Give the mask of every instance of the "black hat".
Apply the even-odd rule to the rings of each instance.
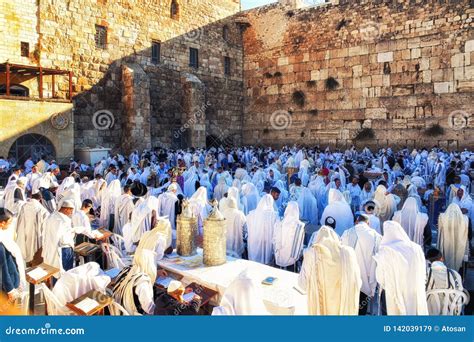
[[[336,228],[336,220],[332,217],[330,216],[325,219],[325,225],[330,227],[334,229]]]
[[[147,187],[138,181],[135,181],[131,186],[131,192],[133,196],[138,197],[143,197],[147,194],[148,190]]]

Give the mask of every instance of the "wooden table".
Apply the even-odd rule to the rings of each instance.
[[[87,242],[84,242],[74,248],[75,255],[76,254],[82,257],[83,257],[85,262],[88,262],[90,257],[100,250],[100,248],[98,245]]]
[[[77,314],[83,316],[91,316],[96,314],[103,315],[105,308],[113,302],[113,299],[109,296],[95,290],[90,291],[71,302],[66,304],[68,308]],[[81,309],[76,306],[78,304],[86,298],[89,298],[96,301],[99,305],[87,312],[82,311]]]
[[[35,286],[43,282],[47,282],[49,287],[51,287],[51,277],[60,271],[59,269],[49,265],[43,263],[37,266],[26,269],[26,279],[29,284],[29,309],[31,314],[34,315],[34,304]],[[28,273],[40,267],[48,273],[41,278],[35,279],[29,276]]]

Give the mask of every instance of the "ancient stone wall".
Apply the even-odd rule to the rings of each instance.
[[[239,11],[240,7],[238,0],[178,0],[179,14],[174,20],[170,14],[171,0],[72,0],[68,1],[40,0],[41,41],[41,62],[43,66],[72,70],[74,74],[74,112],[76,133],[75,140],[77,146],[101,146],[119,149],[129,122],[125,119],[129,113],[123,101],[122,66],[139,65],[149,78],[151,147],[178,145],[180,136],[176,133],[183,125],[183,94],[181,78],[184,73],[193,74],[203,82],[207,99],[210,104],[206,111],[206,134],[223,134],[240,138],[242,105],[242,47],[240,27],[228,17]],[[102,109],[113,113],[113,119],[108,126],[97,128],[92,119],[94,114]],[[97,47],[95,41],[96,25],[108,28],[106,48]],[[199,49],[199,69],[189,67],[189,51],[191,47]],[[151,60],[151,42],[161,42],[161,58],[157,64]],[[231,75],[224,75],[224,56],[231,58]],[[59,92],[67,91],[67,83],[59,83]],[[229,27],[224,38],[224,25]]]
[[[244,52],[245,105],[243,142],[247,144],[291,144],[295,143],[346,146],[351,144],[384,146],[389,145],[427,146],[435,144],[451,148],[474,147],[474,57],[473,4],[470,0],[440,1],[423,0],[363,1],[342,0],[337,4],[329,4],[303,9],[294,9],[277,4],[245,12],[245,16],[250,25],[244,33]]]

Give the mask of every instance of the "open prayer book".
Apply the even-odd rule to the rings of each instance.
[[[27,273],[28,276],[35,280],[38,280],[48,275],[48,272],[42,268],[40,267],[38,267]]]
[[[99,306],[99,303],[93,299],[87,297],[80,302],[76,304],[75,305],[75,306],[86,314],[93,310]]]

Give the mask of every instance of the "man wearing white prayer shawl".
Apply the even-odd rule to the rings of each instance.
[[[247,183],[242,185],[242,190],[241,190],[244,207],[244,214],[248,215],[251,211],[256,209],[257,206],[260,199],[258,192],[254,184],[250,183]]]
[[[116,201],[115,205],[114,224],[114,228],[113,232],[119,235],[123,235],[123,227],[131,221],[131,216],[135,206],[133,202],[133,198],[130,186],[124,186],[124,192]]]
[[[195,217],[197,217],[199,234],[202,235],[203,231],[203,225],[204,221],[208,216],[210,212],[210,206],[207,199],[208,198],[207,193],[207,189],[204,187],[200,187],[193,195],[188,202],[189,207]]]
[[[130,315],[134,315],[153,314],[155,308],[153,287],[158,276],[167,276],[166,271],[158,270],[158,261],[162,259],[166,248],[166,237],[161,234],[158,229],[154,229],[143,234],[134,256],[132,266],[125,267],[116,278],[113,290],[113,296],[115,301],[124,307]]]
[[[300,215],[300,219],[312,225],[317,225],[318,217],[318,208],[316,199],[308,188],[303,187],[297,199],[298,206]]]
[[[460,269],[468,247],[468,217],[464,215],[458,205],[454,203],[450,204],[445,213],[440,213],[438,224],[438,248],[444,257],[446,266],[457,271]]]
[[[17,180],[9,183],[5,189],[4,200],[4,207],[16,215],[19,211],[21,207],[25,202],[26,198],[25,189],[27,181],[26,177],[21,177]]]
[[[124,230],[124,237],[126,241],[130,241],[131,243],[136,245],[141,239],[144,233],[151,230],[154,226],[156,222],[157,216],[158,200],[155,196],[151,196],[133,209],[131,218],[130,227],[130,231],[125,232],[125,227]]]
[[[50,214],[41,203],[41,196],[39,193],[35,193],[21,208],[18,214],[17,225],[17,234],[16,241],[26,262],[31,262],[34,258],[36,253],[39,252],[42,247],[43,228],[44,229],[43,223]]]
[[[428,215],[424,213],[420,212],[417,201],[414,197],[408,197],[400,211],[394,213],[393,220],[399,223],[404,229],[411,240],[412,241],[422,246],[424,245],[424,240],[423,236],[426,225],[428,222]]]
[[[104,294],[108,285],[111,281],[111,278],[103,273],[99,265],[95,262],[90,262],[72,269],[63,274],[61,278],[56,283],[52,291],[60,303],[65,306],[68,303],[90,291],[95,290]]]
[[[359,267],[357,263],[357,258],[353,248],[342,245],[336,232],[331,228],[323,225],[318,232],[314,240],[312,245],[307,248],[304,253],[304,259],[298,282],[299,287],[306,291],[308,295],[308,313],[312,315],[358,315],[360,289],[362,284]]]
[[[213,309],[212,315],[230,315],[237,316],[241,315],[256,316],[269,315],[264,303],[261,285],[249,275],[249,271],[245,270],[227,287],[221,300],[220,305]]]
[[[218,183],[216,187],[214,189],[214,200],[215,198],[218,202],[219,201],[223,198],[225,193],[227,193],[229,187],[228,186],[226,183],[226,178],[223,176],[221,176],[218,181]]]
[[[239,210],[243,210],[243,207],[240,198],[239,190],[238,189],[234,187],[230,187],[227,193],[227,197],[223,197],[219,202],[219,210],[221,211],[225,210],[228,206],[228,203],[230,199],[232,199],[237,203],[237,207]]]
[[[425,290],[426,270],[426,264],[424,255],[421,246],[411,241],[406,233],[399,223],[394,221],[386,221],[383,228],[384,234],[382,238],[378,253],[374,257],[377,263],[376,272],[377,281],[385,292],[385,296],[388,315],[427,315],[428,313],[426,294]]]
[[[283,220],[275,225],[274,240],[275,261],[278,266],[287,267],[295,264],[301,256],[303,248],[303,243],[305,231],[305,224],[300,221],[298,202],[290,201],[285,211]]]
[[[234,198],[229,198],[225,207],[221,212],[225,218],[226,231],[227,237],[226,241],[227,249],[227,254],[240,259],[245,248],[244,241],[244,236],[245,238],[247,233],[246,224],[246,218],[243,212],[237,208],[237,204]]]
[[[341,192],[335,189],[330,189],[328,197],[328,206],[325,208],[321,217],[320,224],[324,225],[327,217],[333,217],[336,221],[336,234],[343,234],[344,231],[354,226],[354,217],[351,209],[349,205],[344,198]]]
[[[117,179],[112,181],[108,185],[101,202],[100,219],[100,225],[108,230],[112,230],[114,226],[114,221],[115,207],[117,199],[121,196],[122,192],[120,180]]]
[[[176,229],[176,209],[178,201],[177,192],[178,188],[177,183],[173,183],[168,187],[168,191],[158,196],[158,216],[167,216],[171,224],[172,230],[175,231]]]
[[[375,213],[380,220],[382,225],[386,221],[391,219],[397,208],[397,203],[393,194],[387,193],[386,187],[382,185],[379,185],[376,190],[374,194],[374,200],[377,201],[377,205]]]
[[[277,212],[274,209],[274,201],[271,195],[267,194],[260,201],[256,209],[250,212],[247,217],[248,239],[248,250],[249,260],[259,262],[264,264],[268,264],[272,261],[273,255],[273,236],[275,227],[279,220]]]
[[[367,299],[375,297],[374,296],[377,284],[375,271],[376,269],[376,264],[373,256],[377,253],[382,236],[367,225],[369,218],[365,215],[359,215],[356,225],[352,228],[345,231],[341,238],[342,244],[354,248],[360,270],[362,285],[360,293],[359,311],[359,315],[366,315],[367,311],[368,303]]]
[[[457,204],[463,212],[469,219],[472,225],[473,223],[474,225],[474,204],[471,197],[467,192],[464,186],[462,186],[458,189],[457,190],[456,195],[453,200],[452,203]]]

